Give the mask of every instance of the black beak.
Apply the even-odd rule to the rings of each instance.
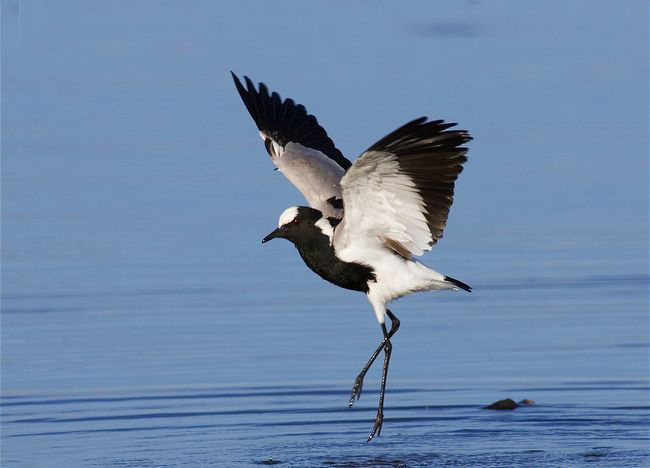
[[[277,237],[281,234],[281,229],[279,228],[277,228],[265,237],[262,239],[262,243],[265,243]]]

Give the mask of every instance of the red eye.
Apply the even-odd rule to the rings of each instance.
[[[298,218],[294,218],[291,222],[290,224],[295,225],[296,225],[300,224],[300,220]]]

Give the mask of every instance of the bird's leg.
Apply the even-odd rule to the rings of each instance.
[[[392,346],[389,334],[386,329],[385,324],[382,324],[382,330],[385,338],[384,351],[385,355],[381,382],[380,395],[376,417],[373,429],[368,439],[368,443],[376,436],[380,435],[383,422],[383,410],[384,404],[385,388],[390,358],[392,350]]]
[[[349,402],[349,407],[353,406],[354,402],[359,399],[362,391],[363,381],[367,372],[378,356],[390,338],[396,333],[400,326],[400,322],[394,314],[389,310],[387,310],[387,314],[391,321],[391,329],[376,349],[364,367],[358,375],[355,380],[351,396]],[[385,324],[381,326],[385,329]]]

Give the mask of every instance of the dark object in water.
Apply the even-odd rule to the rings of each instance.
[[[281,462],[272,458],[267,459],[269,460],[264,460],[260,462],[259,463],[263,465],[271,465],[280,464]]]
[[[495,402],[489,405],[484,407],[485,409],[498,410],[512,410],[517,409],[518,405],[513,399],[507,398],[509,399],[503,399]]]
[[[513,400],[509,398],[505,399],[499,400],[489,405],[484,407],[484,409],[499,410],[513,410],[520,406],[530,406],[535,404],[534,400],[524,399],[517,403]]]

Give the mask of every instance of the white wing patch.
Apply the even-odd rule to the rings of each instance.
[[[421,255],[430,249],[433,238],[424,216],[425,204],[410,177],[400,172],[396,157],[392,153],[371,151],[366,153],[353,164],[341,181],[342,190],[345,207],[345,218],[336,230],[334,242],[337,251],[346,249],[360,243],[381,244],[387,239],[397,242],[414,255]],[[357,250],[353,247],[348,252]]]
[[[259,135],[265,140],[270,139],[271,157],[276,166],[305,197],[310,206],[321,211],[325,217],[332,217],[341,218],[344,210],[336,208],[326,200],[333,198],[342,199],[340,182],[344,172],[343,168],[320,151],[309,148],[295,142],[289,142],[284,148],[263,132]]]

